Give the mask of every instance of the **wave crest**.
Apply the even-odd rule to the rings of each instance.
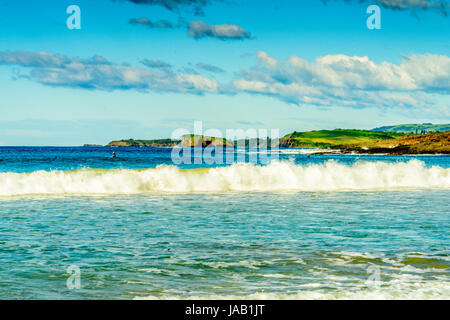
[[[416,160],[406,162],[393,163],[379,162],[359,162],[353,165],[344,165],[331,160],[323,164],[297,165],[290,162],[273,162],[265,166],[249,164],[235,164],[229,167],[222,167],[207,169],[180,169],[174,166],[160,166],[154,169],[141,170],[127,169],[113,170],[85,169],[73,171],[37,171],[30,173],[0,173],[0,196],[7,196],[49,194],[53,195],[70,194],[131,194],[154,193],[258,192],[309,191],[383,190],[398,189],[450,189],[450,169],[436,166],[427,168],[423,162]]]

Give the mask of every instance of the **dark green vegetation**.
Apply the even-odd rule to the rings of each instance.
[[[150,147],[172,147],[177,145],[182,141],[174,141],[170,139],[145,140],[139,140],[129,139],[127,140],[113,141],[108,144],[107,146],[125,147],[141,147],[145,146]]]
[[[445,132],[450,131],[450,124],[440,124],[424,123],[422,124],[406,124],[391,126],[385,126],[373,129],[373,131],[394,132],[400,133],[417,134],[436,133],[441,132]]]

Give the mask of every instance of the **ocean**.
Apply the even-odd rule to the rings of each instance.
[[[247,154],[241,162],[237,157],[233,164],[173,164],[170,148],[54,147],[0,147],[0,299],[450,299],[449,245],[450,227],[450,155],[418,156],[340,155],[311,154],[310,149],[292,149],[267,152],[273,159],[267,163],[249,163],[252,152],[240,151]],[[113,151],[117,153],[117,159],[110,158]]]

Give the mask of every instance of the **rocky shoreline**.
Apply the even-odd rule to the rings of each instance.
[[[357,144],[341,145],[334,146],[333,149],[337,149],[341,153],[380,154],[398,155],[421,154],[450,154],[450,132],[441,133],[411,136],[406,136],[394,139]]]

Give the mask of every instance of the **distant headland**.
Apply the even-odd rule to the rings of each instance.
[[[279,148],[314,148],[327,149],[321,153],[350,153],[395,154],[450,154],[450,124],[443,124],[435,125],[428,123],[379,127],[371,130],[347,129],[323,130],[304,132],[294,132],[286,135],[279,140]],[[193,135],[185,135],[179,140],[166,139],[146,140],[136,140],[132,139],[112,141],[106,146],[113,147],[204,147],[210,146],[229,148],[265,145],[271,146],[270,138],[264,139],[237,140],[231,141],[221,138]]]

